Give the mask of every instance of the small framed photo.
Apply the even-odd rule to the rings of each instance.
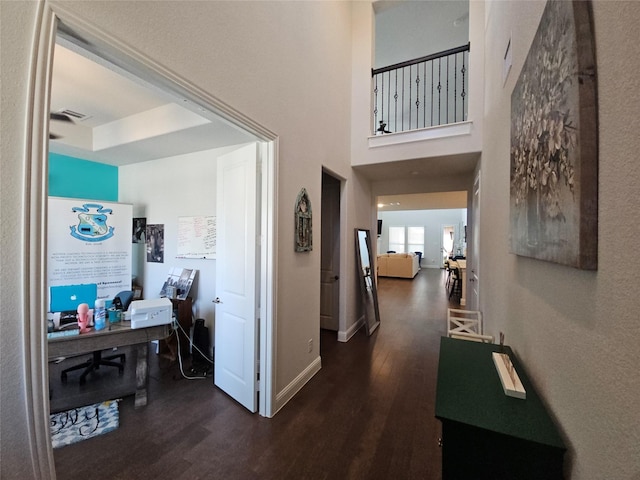
[[[134,286],[132,287],[133,295],[133,300],[141,300],[143,297],[143,287],[138,286]]]
[[[142,244],[146,243],[146,218],[143,217],[139,218],[133,218],[132,235],[132,243],[142,243]]]

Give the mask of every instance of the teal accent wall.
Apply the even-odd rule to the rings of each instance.
[[[118,202],[118,167],[59,154],[49,153],[49,164],[48,187],[50,196],[110,201]]]

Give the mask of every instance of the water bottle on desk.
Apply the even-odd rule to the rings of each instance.
[[[105,303],[104,299],[98,299],[95,301],[94,316],[94,324],[95,330],[103,330],[106,326],[106,316]]]

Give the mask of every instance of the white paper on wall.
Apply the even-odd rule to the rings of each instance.
[[[216,216],[189,216],[178,218],[177,258],[209,259],[215,259],[216,251]]]

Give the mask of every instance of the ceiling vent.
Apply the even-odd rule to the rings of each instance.
[[[68,109],[64,109],[57,112],[55,113],[57,113],[68,116],[69,117],[75,121],[81,122],[90,118],[92,118],[90,116]]]

